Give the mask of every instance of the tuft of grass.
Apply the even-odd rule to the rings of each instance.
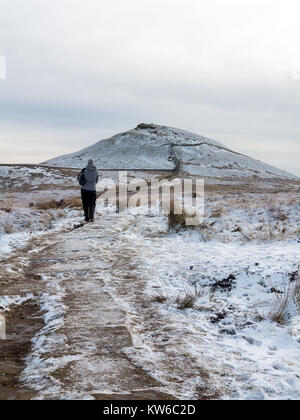
[[[213,210],[211,214],[211,218],[221,218],[223,216],[224,212],[225,211],[223,207],[219,207],[214,210]]]
[[[263,314],[259,312],[255,312],[254,317],[254,318],[257,322],[261,322],[266,320],[266,318]]]
[[[169,230],[172,231],[178,232],[187,228],[186,222],[186,218],[184,214],[174,214],[173,212],[170,212],[169,216],[168,214],[168,222]]]
[[[153,302],[162,303],[164,303],[170,300],[170,302],[175,303],[178,309],[182,310],[187,309],[193,309],[202,310],[202,307],[196,307],[196,303],[199,298],[204,296],[205,292],[205,288],[198,288],[197,286],[192,290],[191,290],[179,295],[174,299],[170,298],[170,299],[161,292],[158,294],[153,296]]]
[[[276,323],[280,325],[285,325],[287,321],[286,304],[286,302],[284,301],[277,303],[277,307],[272,312],[271,310],[270,317],[271,321]]]
[[[192,220],[197,219],[197,215],[194,209],[185,208],[181,200],[171,200],[168,216],[168,222],[169,230],[177,233],[183,230],[196,228],[197,224],[190,224],[189,222],[192,218]],[[199,225],[203,223],[199,220]]]
[[[175,200],[172,198],[170,202],[170,205],[168,217],[168,221],[169,231],[173,231],[178,232],[182,230],[186,229],[187,225],[186,224],[186,215],[181,201],[179,202]]]
[[[195,304],[197,300],[197,297],[195,293],[191,292],[187,292],[185,295],[180,295],[176,298],[175,302],[177,305],[177,309],[181,310],[188,309],[193,309],[195,308]]]
[[[10,222],[6,222],[8,223],[4,223],[3,226],[4,229],[6,234],[11,234],[15,232],[15,229],[12,223]]]
[[[153,301],[159,303],[165,303],[167,301],[167,297],[162,293],[159,294],[154,296],[153,297]]]
[[[272,321],[277,323],[280,325],[285,325],[290,318],[289,306],[293,301],[300,309],[300,281],[297,281],[293,286],[290,282],[288,286],[285,285],[283,292],[274,289],[274,305],[273,309],[269,312],[269,317]]]
[[[289,217],[285,212],[282,211],[280,212],[276,215],[276,219],[282,222],[286,221],[290,218]]]
[[[299,311],[300,311],[300,274],[298,269],[298,279],[297,279],[293,289],[293,297],[294,301],[297,306]]]

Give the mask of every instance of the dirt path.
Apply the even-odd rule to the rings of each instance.
[[[31,347],[31,341],[34,336],[43,326],[43,321],[41,312],[39,307],[34,301],[30,300],[20,305],[12,307],[10,312],[6,315],[6,340],[0,340],[0,398],[4,400],[24,400],[33,398],[37,394],[33,390],[19,383],[19,377],[25,367],[24,359],[30,351]]]
[[[147,285],[151,278],[151,267],[143,265],[143,255],[153,255],[153,238],[167,235],[167,226],[159,219],[143,216],[107,215],[99,218],[96,222],[68,232],[53,233],[31,241],[25,250],[18,251],[0,267],[1,295],[17,296],[27,296],[26,302],[18,306],[12,306],[7,316],[8,322],[7,340],[1,341],[0,364],[1,368],[0,399],[18,399],[27,398],[52,399],[174,399],[186,396],[199,399],[210,399],[219,397],[218,391],[212,385],[213,380],[200,357],[194,357],[188,348],[185,332],[167,318],[162,317],[159,308],[147,290]]]
[[[109,218],[105,222],[100,222],[60,235],[56,234],[48,238],[46,247],[35,251],[36,243],[27,252],[27,256],[21,253],[2,268],[1,279],[6,274],[6,286],[1,283],[1,294],[14,295],[34,294],[31,300],[21,306],[12,306],[7,316],[7,339],[0,342],[1,387],[0,394],[1,399],[14,398],[77,398],[116,399],[121,397],[125,399],[166,399],[174,397],[164,392],[163,387],[143,370],[132,363],[127,356],[125,351],[134,346],[125,321],[126,314],[105,290],[103,276],[111,263],[101,255],[113,240]]]

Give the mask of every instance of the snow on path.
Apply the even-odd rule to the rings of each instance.
[[[29,255],[28,271],[42,275],[40,283],[35,282],[35,289],[40,288],[39,300],[45,313],[45,328],[35,336],[31,352],[26,359],[27,366],[22,376],[25,385],[35,389],[40,399],[57,398],[100,399],[105,396],[124,395],[164,398],[169,397],[203,399],[219,398],[238,399],[300,399],[299,332],[300,327],[299,308],[290,301],[287,326],[279,326],[267,319],[274,302],[274,294],[270,293],[271,287],[281,290],[300,263],[300,243],[224,244],[216,242],[201,242],[195,234],[169,235],[165,218],[127,215],[116,215],[98,216],[96,223],[68,233],[53,233],[52,239],[48,239],[48,247]],[[178,310],[175,301],[177,295],[196,288],[203,290],[195,309]],[[235,277],[231,290],[210,292],[212,284],[230,276]],[[153,296],[162,293],[168,298],[163,305],[153,301]],[[258,322],[258,314],[265,320]]]
[[[271,287],[283,291],[289,282],[290,274],[300,266],[300,243],[235,244],[201,243],[195,235],[163,235],[163,220],[148,218],[148,226],[144,218],[132,219],[132,226],[121,235],[114,248],[117,255],[125,253],[131,256],[130,274],[125,278],[134,283],[126,285],[122,277],[122,264],[119,271],[110,274],[110,284],[116,300],[127,311],[127,322],[131,329],[136,347],[135,351],[131,350],[131,358],[153,374],[155,378],[165,383],[180,398],[213,397],[244,399],[300,399],[300,348],[299,331],[300,325],[299,308],[291,301],[288,308],[289,319],[286,326],[279,326],[267,318],[274,305],[274,294],[270,293]],[[231,274],[236,276],[236,284],[231,292],[218,292],[210,299],[208,290],[197,303],[201,310],[178,310],[174,302],[178,294],[191,290],[196,286],[206,288],[214,282],[227,278]],[[166,304],[149,307],[143,294],[147,294],[149,300],[160,292],[169,297]],[[221,321],[211,323],[214,315],[220,313]],[[258,323],[257,316],[265,319]]]
[[[118,396],[130,396],[133,400],[136,396],[153,399],[168,399],[173,397],[165,393],[163,388],[142,369],[134,365],[126,355],[125,349],[132,346],[131,337],[125,325],[125,314],[105,290],[103,279],[103,271],[110,267],[102,258],[102,252],[108,249],[113,232],[102,221],[71,232],[54,236],[49,247],[33,257],[30,264],[32,271],[42,275],[43,292],[41,309],[45,312],[45,327],[34,336],[32,349],[26,360],[26,367],[21,378],[25,387],[34,389],[38,393],[36,399],[100,399],[105,398],[114,399]],[[118,222],[113,224],[118,229]]]

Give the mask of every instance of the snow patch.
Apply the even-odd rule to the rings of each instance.
[[[170,154],[170,146],[172,147],[182,165],[182,169],[187,173],[192,175],[218,177],[261,178],[271,178],[298,179],[295,176],[254,159],[233,151],[215,140],[179,129],[157,125],[141,127],[116,135],[109,139],[102,140],[91,146],[72,154],[62,156],[49,160],[46,164],[55,166],[77,168],[84,167],[91,156],[99,169],[127,170],[131,169],[168,170],[172,171],[175,167],[177,161]]]

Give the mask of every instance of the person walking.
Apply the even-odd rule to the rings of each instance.
[[[77,178],[79,183],[81,186],[81,194],[84,213],[86,223],[87,222],[94,222],[94,218],[96,206],[96,185],[99,179],[98,172],[93,160],[91,158],[87,164],[86,168],[82,169]]]

